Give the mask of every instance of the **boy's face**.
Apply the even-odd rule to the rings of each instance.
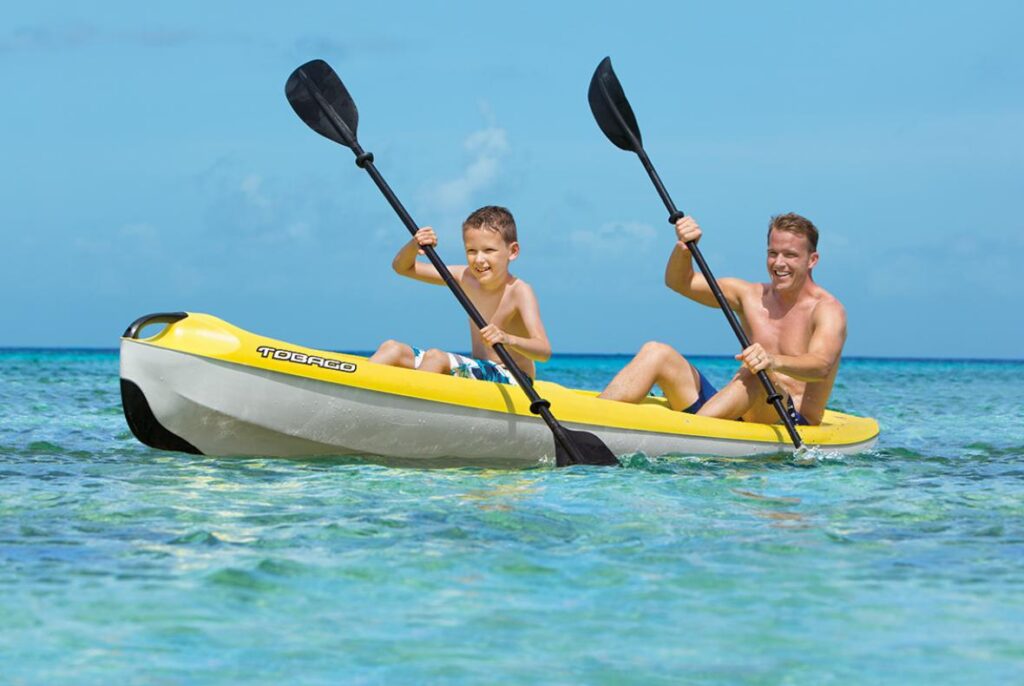
[[[481,285],[496,287],[504,283],[507,276],[509,262],[518,257],[519,249],[517,241],[507,245],[499,232],[483,228],[467,228],[463,232],[467,264]]]

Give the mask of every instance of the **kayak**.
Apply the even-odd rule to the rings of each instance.
[[[375,364],[363,356],[313,349],[250,333],[209,314],[179,312],[147,315],[132,322],[120,340],[120,368],[122,403],[127,423],[138,440],[152,448],[213,456],[311,457],[320,456],[355,456],[383,464],[437,466],[527,467],[554,463],[555,445],[550,429],[530,411],[528,397],[515,386]],[[598,399],[596,391],[572,389],[539,379],[533,386],[565,427],[595,433],[616,455],[684,455],[746,457],[793,450],[783,426],[702,417],[670,410],[664,399],[651,396],[637,404]],[[820,426],[798,428],[805,443],[830,451],[856,454],[872,447],[880,431],[875,420],[827,410]],[[155,334],[143,337],[143,330],[162,325]]]

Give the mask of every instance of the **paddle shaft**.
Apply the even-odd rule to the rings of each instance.
[[[627,136],[633,149],[654,185],[665,206],[669,211],[669,223],[674,224],[685,216],[673,202],[660,176],[655,171],[639,138],[612,101],[606,86],[600,90],[609,110],[620,128]],[[743,350],[750,347],[751,343],[729,304],[708,264],[694,241],[687,241],[686,246],[697,263],[715,298]],[[782,396],[777,390],[766,372],[762,370],[757,374],[768,395],[767,402],[775,406],[775,411],[793,442],[794,447],[798,448],[805,443],[793,424],[793,420],[782,405]]]
[[[686,245],[711,289],[714,296],[744,350],[752,344],[727,301],[695,241],[687,241]],[[796,449],[802,447],[802,440],[782,402],[782,396],[776,389],[766,371],[762,370],[756,373],[767,393],[767,402],[774,406]],[[670,214],[669,222],[673,224],[686,215],[677,209],[643,148],[637,143],[636,152]]]
[[[413,237],[419,228],[373,163],[373,155],[364,151],[353,133],[322,94],[319,88],[304,72],[299,71],[303,83],[339,134],[356,155],[356,164],[366,170]],[[534,389],[530,378],[520,369],[503,344],[495,344],[493,348],[531,402],[529,411],[542,417],[559,443],[577,464],[586,464],[587,461],[561,425],[550,412],[550,402],[540,397]],[[482,329],[487,323],[438,255],[432,246],[420,246],[425,254],[476,326]]]

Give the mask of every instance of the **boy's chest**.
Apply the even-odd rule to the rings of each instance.
[[[504,288],[499,291],[485,291],[477,286],[465,288],[466,292],[470,299],[487,322],[499,325],[511,319],[516,311],[514,300],[509,288]]]

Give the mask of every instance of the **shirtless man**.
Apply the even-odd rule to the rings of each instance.
[[[463,236],[467,265],[451,265],[448,269],[489,325],[479,330],[470,319],[472,357],[432,348],[425,351],[402,342],[389,340],[381,344],[371,358],[371,362],[469,378],[516,385],[515,379],[492,348],[496,344],[503,344],[522,371],[532,379],[535,375],[535,361],[545,362],[551,356],[551,346],[541,319],[537,299],[531,286],[508,272],[510,262],[518,257],[520,250],[514,218],[505,207],[485,206],[472,213],[463,224]],[[423,227],[399,251],[393,261],[393,268],[399,275],[432,284],[445,285],[444,279],[431,263],[416,260],[424,246],[437,246],[437,237],[432,227]]]
[[[756,374],[765,369],[783,396],[791,417],[797,424],[820,425],[835,379],[846,334],[846,314],[839,300],[814,282],[811,272],[818,261],[816,227],[806,218],[791,213],[773,217],[769,225],[767,253],[768,283],[752,283],[731,277],[717,280],[730,308],[737,314],[752,344],[735,357],[743,366],[721,391],[716,391],[699,370],[669,345],[649,341],[625,368],[617,375],[599,397],[637,403],[657,384],[663,391],[672,408],[700,415],[765,423],[780,422],[774,407],[766,402],[766,393]],[[693,267],[692,256],[685,243],[701,239],[701,228],[690,216],[676,222],[677,243],[666,266],[666,286],[699,303],[715,308],[719,306],[705,278]]]

